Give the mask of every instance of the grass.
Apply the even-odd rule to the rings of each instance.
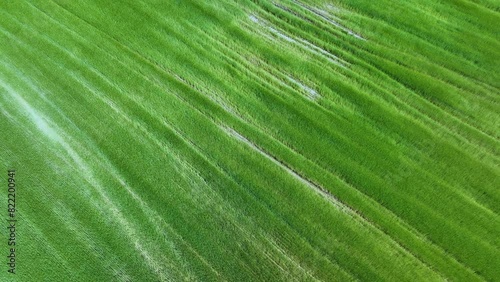
[[[3,170],[15,168],[18,174],[18,259],[15,277],[2,270],[2,280],[31,281],[171,281],[187,280],[218,281],[347,281],[351,280],[374,281],[495,281],[500,277],[499,204],[499,86],[500,77],[499,6],[493,1],[319,1],[168,1],[160,4],[147,1],[55,1],[11,1],[0,4],[0,142],[0,160]]]

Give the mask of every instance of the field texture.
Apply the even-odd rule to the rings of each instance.
[[[496,0],[344,0],[98,1],[51,0],[47,1],[0,1],[0,218],[3,222],[0,243],[1,264],[0,281],[471,281],[500,281],[500,2]],[[15,168],[16,195],[15,274],[11,274],[8,222],[8,171]]]

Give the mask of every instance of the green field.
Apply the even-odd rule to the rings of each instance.
[[[8,0],[0,2],[0,217],[2,221],[0,281],[453,281],[500,281],[500,2],[496,0],[308,0],[134,1]],[[8,241],[15,234],[15,274],[10,273]],[[9,194],[8,182],[15,183],[15,214],[8,214]],[[9,230],[8,217],[17,219],[15,233]]]

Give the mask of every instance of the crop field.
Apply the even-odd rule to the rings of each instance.
[[[21,0],[0,2],[0,217],[3,222],[0,243],[0,281],[500,281],[500,2],[496,0],[319,0],[121,1]]]

